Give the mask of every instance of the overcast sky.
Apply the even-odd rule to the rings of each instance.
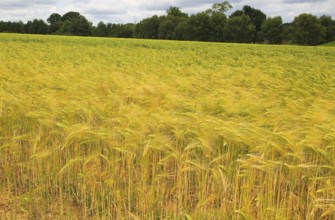
[[[32,19],[37,18],[45,20],[53,13],[58,13],[62,15],[69,11],[76,11],[80,13],[95,24],[100,21],[115,23],[139,22],[141,19],[155,15],[160,15],[164,14],[167,8],[171,6],[177,6],[184,12],[190,14],[200,12],[211,7],[212,4],[218,2],[224,2],[219,0],[215,1],[211,0],[0,0],[0,20],[9,21],[16,21],[21,20],[25,22]],[[245,0],[230,0],[233,8],[229,13],[241,8],[245,5],[249,5],[255,8],[262,10],[266,15],[271,17],[281,15],[285,23],[293,21],[294,17],[302,13],[309,13],[320,16],[324,14],[332,16],[335,20],[335,0]]]

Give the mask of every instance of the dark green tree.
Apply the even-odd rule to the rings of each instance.
[[[322,42],[324,43],[327,42],[334,41],[335,39],[335,21],[329,16],[324,15],[319,18],[319,21],[322,27],[324,28],[325,32],[324,38]]]
[[[75,19],[82,16],[80,13],[71,11],[66,13],[62,16],[62,21],[70,21],[70,22]]]
[[[25,26],[23,22],[22,21],[16,22],[8,22],[0,21],[0,32],[17,33],[25,33]]]
[[[224,13],[231,9],[232,9],[232,5],[229,2],[225,1],[221,3],[213,3],[212,8],[205,11],[210,17],[210,32],[209,41],[220,42],[224,40],[224,26],[227,19],[227,17]]]
[[[71,22],[67,20],[66,20],[62,22],[62,26],[60,28],[59,33],[63,35],[72,35],[71,30]]]
[[[107,37],[108,35],[108,31],[107,26],[104,22],[100,21],[97,25],[97,26],[92,28],[92,35],[94,36],[103,37]]]
[[[72,20],[71,22],[70,31],[71,29],[71,34],[78,36],[90,36],[91,34],[92,23],[87,20],[84,16],[81,16],[77,18]]]
[[[291,44],[292,42],[292,35],[294,27],[293,28],[293,23],[285,23],[282,25],[283,29],[282,35],[283,37],[283,43],[286,44]]]
[[[229,10],[232,9],[232,5],[227,1],[225,1],[221,3],[214,3],[212,6],[212,8],[205,11],[207,14],[212,15],[213,13],[217,13],[224,14]]]
[[[161,19],[159,27],[159,39],[167,39],[174,40],[179,38],[176,33],[176,29],[180,23],[188,19],[188,15],[187,14],[182,12],[178,7],[170,7],[166,12],[167,16],[162,16]]]
[[[229,17],[230,18],[234,17],[239,16],[245,15],[245,13],[241,10],[237,10],[233,12]]]
[[[189,29],[190,32],[189,35],[192,38],[189,40],[202,41],[209,41],[211,32],[210,27],[210,17],[207,12],[202,12],[191,16],[188,21]]]
[[[215,12],[210,16],[210,39],[208,40],[215,42],[220,42],[224,41],[224,29],[227,19],[226,15],[221,13]]]
[[[238,10],[231,14],[230,18],[238,16],[246,15],[249,16],[251,22],[255,27],[255,32],[253,40],[254,43],[262,41],[260,34],[262,24],[266,19],[266,14],[264,14],[261,10],[253,8],[247,5],[245,5],[242,10]]]
[[[182,19],[175,28],[174,33],[174,39],[179,40],[191,40],[191,32],[190,27],[188,23],[188,19]]]
[[[172,40],[174,36],[174,32],[176,27],[178,23],[175,18],[174,16],[166,16],[168,17],[164,17],[160,23],[159,27],[158,36],[159,39],[167,39]]]
[[[49,31],[47,32],[51,33],[55,33],[58,32],[62,24],[62,16],[56,13],[52,13],[54,14],[51,14],[47,20],[47,21],[50,25],[49,26]]]
[[[92,27],[92,23],[87,20],[84,16],[77,12],[69,12],[65,14],[64,14],[62,18],[62,25],[60,28],[60,32],[63,34],[81,36],[89,36],[91,35]]]
[[[246,6],[243,7],[243,11],[246,15],[250,17],[251,21],[254,25],[257,32],[259,32],[261,29],[262,24],[266,19],[266,14],[265,14],[260,10],[256,9],[246,5]]]
[[[304,13],[295,18],[293,23],[292,36],[292,42],[296,44],[305,45],[317,45],[321,43],[322,43],[325,34],[325,30],[320,23],[319,19],[317,17],[310,14],[306,14]]]
[[[57,13],[52,13],[54,14],[51,14],[47,20],[48,23],[50,24],[54,24],[61,21],[62,20],[62,16]]]
[[[115,37],[122,38],[132,38],[134,37],[134,33],[135,25],[130,23],[126,24],[115,24],[113,25],[113,29],[112,31]]]
[[[225,41],[232,42],[245,43],[249,43],[253,42],[254,37],[256,33],[256,31],[255,27],[252,23],[249,16],[245,15],[241,15],[243,16],[234,16],[227,20],[224,30],[225,36]]]
[[[283,24],[282,19],[280,16],[276,16],[278,17],[268,18],[263,22],[261,29],[261,35],[265,41],[266,43],[275,44],[281,44],[283,41]]]
[[[35,19],[32,21],[28,21],[26,25],[25,26],[25,31],[26,33],[35,34],[47,34],[48,30],[48,26],[43,20],[39,19]]]
[[[136,25],[135,30],[135,37],[139,38],[152,39],[158,39],[159,31],[159,27],[161,19],[161,18],[156,15],[149,18],[145,19]]]
[[[182,17],[187,18],[188,16],[188,15],[180,10],[180,8],[172,6],[168,8],[166,12],[167,12],[167,16]]]

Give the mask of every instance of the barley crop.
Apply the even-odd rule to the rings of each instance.
[[[160,41],[0,34],[0,219],[220,219],[335,219],[335,50],[331,47],[309,47],[227,44]]]

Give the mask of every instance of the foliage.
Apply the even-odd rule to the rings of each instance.
[[[245,5],[242,10],[238,10],[231,14],[230,18],[236,17],[240,17],[244,15],[248,16],[249,17],[252,24],[254,25],[255,29],[255,33],[252,42],[254,43],[263,41],[261,39],[261,33],[260,33],[263,22],[266,20],[266,15],[261,11],[257,9],[251,7],[247,5]]]
[[[245,15],[241,15],[243,16],[235,16],[229,19],[226,24],[224,29],[225,37],[226,41],[231,42],[245,43],[249,43],[253,42],[253,40],[256,34],[256,30],[254,25],[252,23],[249,16]]]
[[[161,18],[155,15],[150,18],[145,19],[140,22],[140,23],[136,25],[135,32],[135,37],[139,38],[152,39],[158,39],[159,31],[160,19]]]
[[[60,29],[62,25],[62,16],[56,13],[52,13],[54,14],[51,14],[47,20],[47,21],[50,25],[49,27],[49,31],[47,32],[52,33],[57,33]]]
[[[261,37],[267,42],[271,44],[281,44],[283,41],[283,27],[282,18],[278,16],[277,17],[269,18],[266,19],[263,23],[261,29]]]
[[[225,1],[221,3],[215,3],[213,4],[211,9],[206,10],[206,13],[210,15],[213,15],[211,14],[216,13],[223,14],[233,8],[231,4],[229,2]]]
[[[221,3],[214,3],[211,8],[201,12],[189,15],[177,7],[171,6],[166,10],[166,14],[160,16],[156,15],[146,18],[135,24],[131,23],[126,24],[106,23],[101,21],[95,26],[82,15],[78,12],[72,11],[66,13],[62,16],[56,13],[51,14],[47,20],[48,24],[38,18],[25,24],[22,22],[6,22],[0,21],[0,32],[42,34],[49,34],[106,37],[158,39],[222,42],[264,43],[279,44],[289,44],[316,45],[335,40],[335,21],[329,16],[323,15],[318,18],[312,15],[300,14],[293,23],[282,24],[282,21],[278,17],[274,18],[266,19],[266,15],[260,10],[247,5],[240,10],[236,10],[227,18],[225,13],[233,8],[229,2],[225,1]]]
[[[324,29],[325,33],[324,37],[322,41],[325,42],[330,42],[334,40],[335,40],[335,23],[330,16],[326,16],[324,15],[319,18],[319,21],[321,25]]]
[[[25,32],[31,34],[46,34],[48,31],[48,27],[46,23],[43,20],[39,19],[35,19],[32,21],[28,21],[26,25],[25,23]]]
[[[180,17],[182,17],[187,18],[188,16],[189,15],[185,13],[180,10],[180,8],[172,6],[168,8],[166,12],[167,14],[167,16]]]
[[[320,22],[317,17],[310,14],[302,14],[297,17],[294,20],[293,24],[292,41],[297,44],[306,45],[317,45],[323,42],[324,37],[325,33],[325,30],[320,23]]]
[[[207,13],[203,12],[202,12],[191,16],[190,17],[188,21],[189,28],[190,34],[189,33],[190,39],[190,40],[199,41],[209,41],[210,37],[210,31],[211,33],[210,26],[210,17]]]

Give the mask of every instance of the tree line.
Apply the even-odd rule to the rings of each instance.
[[[95,26],[82,15],[77,12],[69,12],[63,15],[55,13],[51,14],[46,22],[40,19],[35,19],[26,23],[20,22],[10,22],[0,21],[0,32],[39,34],[48,34],[103,37],[130,38],[158,39],[200,41],[217,42],[256,43],[283,44],[316,45],[335,40],[335,21],[329,16],[324,15],[319,17],[310,14],[304,13],[294,18],[294,21],[290,23],[283,23],[281,16],[272,17],[268,17],[261,10],[253,8],[247,5],[240,10],[236,10],[229,16],[225,15],[227,11],[232,9],[231,3],[226,2],[213,4],[211,8],[195,14],[189,15],[183,12],[177,7],[172,6],[168,8],[165,15],[159,16],[155,15],[151,17],[143,19],[138,23],[117,24],[100,22]]]

